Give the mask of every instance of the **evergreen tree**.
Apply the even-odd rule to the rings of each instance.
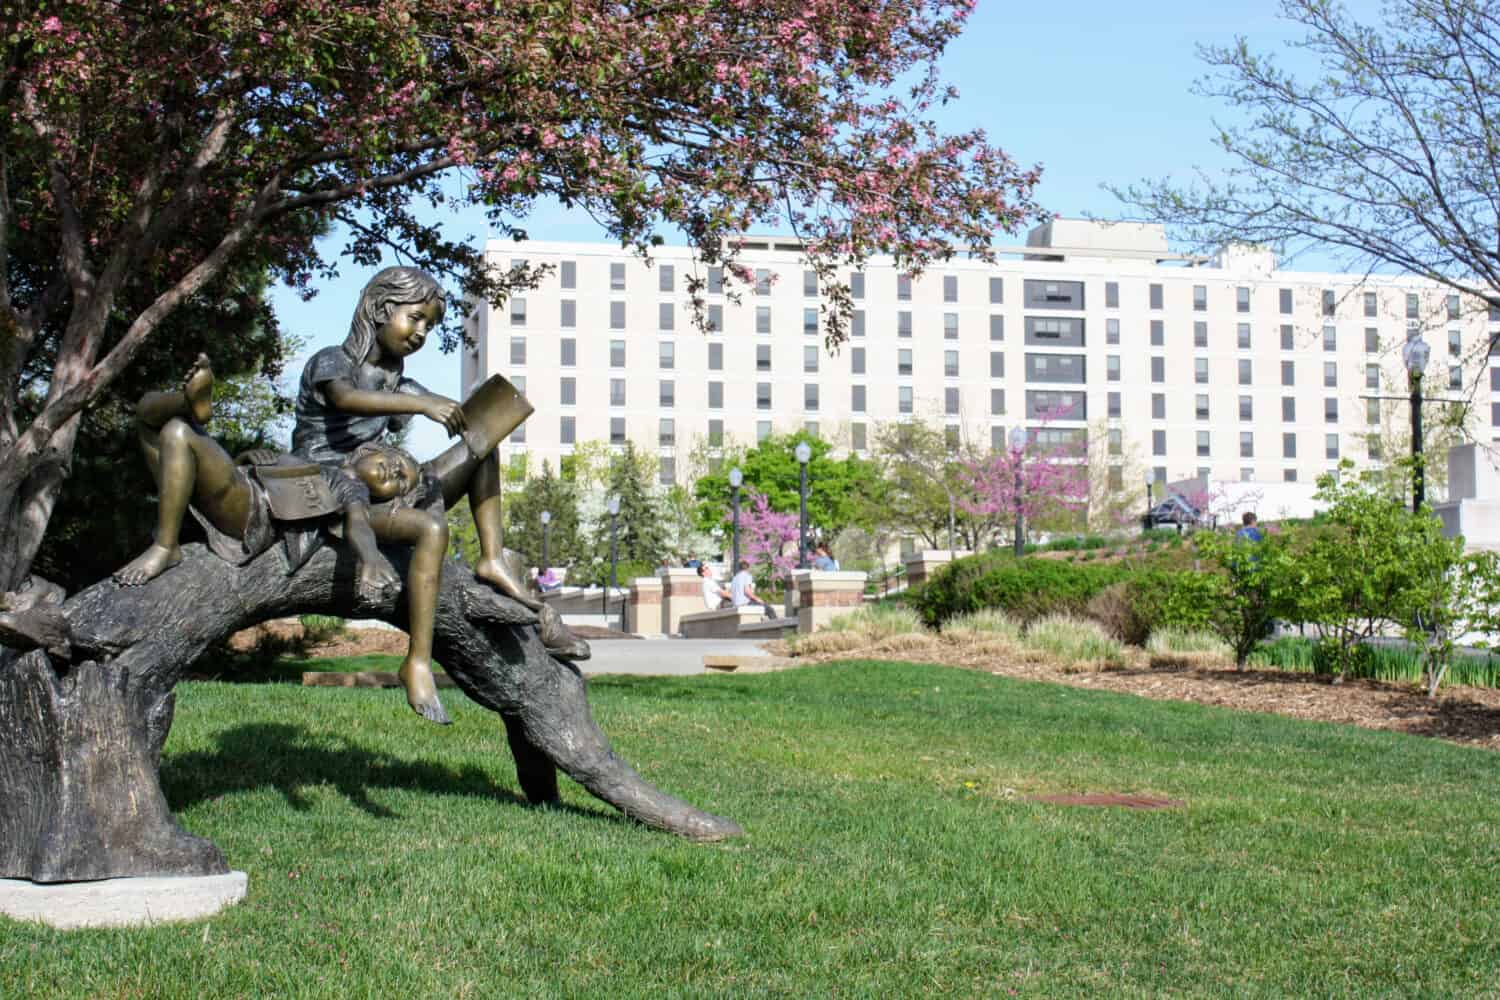
[[[666,528],[660,502],[653,489],[656,465],[654,456],[639,454],[632,443],[627,442],[622,451],[614,457],[605,479],[607,496],[618,498],[617,541],[618,579],[623,582],[636,576],[650,575],[668,550]],[[595,582],[608,582],[610,570],[611,519],[606,511],[596,524],[593,540],[594,569],[592,577]]]
[[[542,511],[550,511],[551,519],[548,540],[548,558],[552,566],[573,566],[585,561],[587,554],[580,540],[578,498],[575,483],[554,474],[549,462],[543,462],[540,474],[527,480],[522,488],[506,490],[506,546],[522,554],[529,565],[542,567]]]

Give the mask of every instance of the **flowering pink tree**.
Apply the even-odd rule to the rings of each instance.
[[[946,136],[931,121],[931,108],[953,96],[934,67],[973,7],[973,0],[739,0],[692,5],[626,0],[604,5],[432,0],[120,3],[109,0],[57,0],[11,5],[0,16],[0,508],[0,591],[11,589],[27,574],[70,461],[81,410],[124,372],[180,303],[211,292],[225,270],[250,261],[303,288],[334,265],[320,256],[315,237],[334,221],[350,230],[347,253],[365,267],[389,253],[462,278],[453,290],[495,300],[538,277],[526,268],[487,275],[479,247],[445,238],[425,211],[456,199],[483,208],[495,233],[525,238],[521,223],[540,197],[586,209],[613,237],[645,254],[663,229],[684,231],[705,262],[727,264],[731,288],[747,277],[733,239],[756,225],[790,223],[827,291],[824,327],[836,341],[853,306],[839,275],[877,253],[914,272],[958,248],[985,247],[996,231],[1013,231],[1037,213],[1030,197],[1038,172],[1019,168],[979,131]],[[690,275],[688,290],[701,308],[705,279]]]
[[[767,497],[753,490],[746,490],[748,505],[742,506],[739,519],[742,557],[750,562],[752,566],[769,565],[771,578],[788,582],[797,564],[795,549],[799,536],[799,518],[797,514],[777,512],[771,508]],[[725,513],[725,521],[732,525],[733,511]],[[794,554],[786,554],[789,543]]]
[[[959,499],[959,505],[970,514],[1008,516],[1029,524],[1061,512],[1077,512],[1086,508],[1089,494],[1088,469],[1079,445],[1067,442],[1049,447],[1039,447],[1029,441],[1025,446],[994,452],[985,458],[963,462],[960,473],[969,494]]]

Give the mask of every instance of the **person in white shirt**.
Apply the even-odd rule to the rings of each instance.
[[[707,610],[717,610],[731,605],[731,592],[718,583],[710,566],[705,562],[699,562],[698,573],[700,577],[704,602]]]
[[[764,609],[767,617],[775,617],[770,607],[755,594],[753,580],[750,570],[750,564],[748,560],[741,560],[739,572],[731,579],[730,596],[732,604],[736,607],[742,607],[746,605],[757,605]]]

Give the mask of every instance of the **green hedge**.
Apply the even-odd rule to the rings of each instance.
[[[1079,564],[1045,559],[1025,558],[1018,560],[1009,554],[988,553],[960,559],[938,570],[926,583],[908,592],[907,601],[932,628],[957,615],[989,608],[1001,608],[1025,621],[1055,613],[1082,614],[1090,599],[1107,587],[1128,577],[1131,571],[1118,564]]]

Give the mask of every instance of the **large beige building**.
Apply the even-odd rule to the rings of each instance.
[[[491,241],[486,252],[502,268],[519,259],[552,267],[539,288],[469,318],[474,345],[464,356],[464,392],[490,373],[500,372],[519,384],[538,411],[502,448],[554,466],[581,441],[629,441],[660,456],[663,482],[681,478],[694,445],[740,442],[807,427],[843,448],[868,449],[880,423],[917,417],[940,422],[969,442],[999,446],[1018,423],[1047,438],[1089,430],[1107,435],[1105,453],[1121,457],[1112,478],[1124,480],[1127,456],[1157,478],[1307,482],[1342,459],[1379,461],[1376,431],[1406,419],[1406,403],[1368,398],[1406,391],[1401,348],[1411,328],[1423,331],[1432,351],[1425,384],[1430,395],[1459,396],[1478,384],[1485,405],[1500,373],[1484,374],[1489,337],[1500,328],[1500,315],[1422,280],[1279,270],[1271,253],[1234,247],[1209,260],[1171,254],[1160,226],[1056,220],[1031,232],[1025,245],[1003,248],[997,264],[962,258],[933,267],[913,281],[882,260],[851,276],[856,308],[850,337],[836,355],[824,348],[820,290],[793,240],[750,238],[741,259],[757,278],[735,303],[723,294],[721,271],[701,266],[687,248],[659,248],[650,266],[624,249],[603,244]],[[687,284],[691,274],[703,278],[710,333],[693,326]],[[1477,407],[1473,432],[1489,440],[1499,405]]]

